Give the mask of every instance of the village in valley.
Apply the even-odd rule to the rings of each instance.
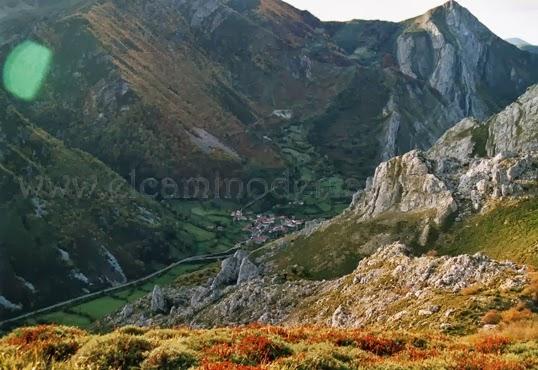
[[[237,210],[231,213],[234,222],[241,222],[247,224],[242,230],[249,233],[248,239],[241,244],[249,246],[254,245],[261,245],[271,240],[276,239],[288,233],[296,231],[302,228],[304,224],[304,221],[295,219],[294,217],[290,218],[283,216],[277,216],[270,214],[266,215],[260,214],[256,215],[252,213],[245,213],[241,210]]]

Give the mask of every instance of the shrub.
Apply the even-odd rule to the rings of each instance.
[[[425,256],[430,257],[437,257],[439,256],[439,252],[437,250],[433,249],[428,251],[427,251],[425,255]]]
[[[196,352],[193,351],[181,344],[169,343],[164,343],[163,345],[151,351],[140,367],[143,370],[186,370],[199,363],[199,358]]]
[[[260,368],[261,367],[243,365],[237,364],[227,361],[224,362],[210,363],[207,362],[202,364],[201,369],[202,370],[259,370]]]
[[[69,358],[78,350],[87,334],[83,331],[75,328],[51,325],[42,325],[40,326],[17,329],[0,342],[0,345],[4,345],[16,347],[20,355],[30,356],[33,360],[49,362],[52,361],[61,361]]]
[[[538,272],[534,272],[529,274],[530,276],[530,282],[528,286],[524,289],[523,293],[531,299],[535,305],[538,305]]]
[[[517,307],[509,309],[501,314],[503,322],[508,323],[517,321],[528,320],[532,318],[533,317],[533,313],[527,308],[520,308]]]
[[[148,328],[145,328],[132,325],[128,325],[121,328],[116,331],[119,333],[124,334],[137,336],[138,335],[143,335],[148,332]]]
[[[500,354],[507,345],[511,343],[510,339],[503,336],[493,335],[479,338],[475,343],[475,349],[479,352],[488,354],[493,353]]]
[[[327,343],[321,343],[308,346],[305,352],[302,352],[292,357],[281,359],[271,365],[270,369],[273,370],[348,370],[352,368],[350,364],[351,358],[343,351]]]
[[[501,358],[481,354],[470,356],[462,356],[458,359],[454,370],[523,370],[526,368],[521,365],[511,361],[505,360]]]
[[[482,290],[482,286],[477,284],[475,284],[462,289],[461,292],[462,295],[466,296],[470,296],[475,295],[481,292]]]
[[[356,338],[357,347],[365,351],[370,352],[379,356],[390,356],[403,350],[405,345],[399,341],[389,339],[379,338],[372,335],[366,335],[357,339]]]
[[[250,335],[241,338],[239,342],[234,345],[233,352],[234,353],[233,358],[236,362],[250,365],[270,362],[281,357],[291,355],[291,350],[286,346],[281,343],[273,341],[266,337],[257,335]]]
[[[500,313],[496,310],[491,310],[486,313],[482,318],[482,324],[487,325],[495,325],[500,323],[502,319],[502,317]]]
[[[73,358],[74,364],[80,367],[90,366],[99,369],[121,369],[133,367],[138,367],[145,357],[148,351],[152,350],[152,344],[146,338],[118,333],[113,333],[100,337],[96,337],[92,339],[81,348]]]
[[[274,341],[262,335],[248,335],[242,337],[237,341],[233,343],[220,343],[208,348],[204,351],[207,357],[224,361],[231,361],[235,363],[247,365],[253,365],[270,362],[280,357],[286,356],[291,354],[289,347],[279,342]]]
[[[514,341],[538,341],[538,321],[534,320],[522,320],[508,323],[501,326],[498,333],[503,336],[511,339]]]

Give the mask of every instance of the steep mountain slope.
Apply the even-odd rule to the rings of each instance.
[[[480,320],[490,309],[502,312],[502,318],[536,318],[532,312],[538,305],[536,298],[536,276],[524,264],[536,267],[538,240],[537,228],[538,154],[537,148],[538,86],[533,86],[513,104],[483,123],[467,118],[447,132],[428,152],[414,151],[380,164],[363,191],[357,193],[350,207],[342,215],[270,244],[252,253],[240,252],[223,261],[220,272],[208,282],[169,288],[157,298],[155,293],[107,320],[107,324],[122,325],[126,323],[174,325],[180,323],[207,325],[224,325],[257,321],[288,324],[311,323],[345,327],[380,326],[393,328],[418,327],[463,332],[488,324]],[[435,257],[433,250],[452,251],[451,243],[459,253],[480,252],[473,255]],[[492,261],[487,254],[521,263]],[[416,257],[425,252],[433,252],[429,256]],[[164,302],[158,308],[153,302]]]
[[[255,172],[269,178],[292,164],[276,138],[291,123],[299,124],[306,130],[315,155],[345,178],[351,176],[364,180],[380,161],[417,147],[425,150],[448,128],[468,114],[484,118],[516,98],[529,85],[538,81],[538,60],[497,38],[466,10],[453,1],[414,20],[399,24],[376,22],[325,23],[278,0],[175,1],[163,0],[155,1],[85,1],[73,11],[67,10],[38,22],[29,31],[20,23],[17,36],[4,44],[0,54],[6,55],[12,46],[25,37],[35,38],[53,49],[56,63],[38,104],[18,104],[20,109],[40,126],[74,146],[90,152],[125,177],[134,167],[142,178],[148,176],[180,178],[198,175],[212,176],[217,171],[227,176],[247,176]],[[314,179],[324,178],[323,172],[315,172]],[[372,136],[379,145],[370,145]]]
[[[520,92],[534,72],[528,68],[532,59],[522,53],[518,53],[513,46],[497,37],[464,8],[454,1],[450,1],[443,6],[432,10],[423,16],[407,21],[405,31],[398,37],[397,44],[398,61],[403,73],[426,81],[451,103],[453,112],[460,112],[465,116],[473,116],[479,119],[483,119],[489,116],[491,112],[503,107],[514,100],[514,93]],[[417,58],[419,52],[424,56]]]
[[[29,122],[0,95],[0,295],[0,318],[47,304],[119,283],[146,274],[154,269],[154,265],[164,264],[177,257],[191,255],[198,251],[182,229],[175,215],[157,203],[136,193],[125,181],[101,162],[86,153],[69,148]]]

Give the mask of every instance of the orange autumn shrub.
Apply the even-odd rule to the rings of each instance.
[[[482,288],[483,289],[481,285],[476,284],[464,288],[461,290],[461,294],[465,296],[470,296],[475,295],[481,292]]]
[[[500,354],[506,346],[510,344],[511,342],[509,338],[502,336],[494,335],[490,335],[492,336],[481,337],[477,340],[476,340],[474,344],[476,351],[487,354],[491,354],[493,353]]]
[[[507,360],[493,356],[481,354],[460,356],[453,370],[524,370],[525,366],[512,361]]]
[[[527,320],[532,319],[533,315],[532,311],[527,308],[521,308],[515,307],[506,311],[501,314],[503,322],[508,323],[518,321]]]
[[[205,350],[206,359],[211,359],[219,361],[231,361],[238,364],[251,365],[262,364],[271,362],[280,357],[291,354],[291,350],[286,346],[261,335],[246,335],[232,343],[220,343],[210,347]]]
[[[400,341],[396,341],[391,339],[387,339],[381,338],[371,335],[366,335],[355,340],[357,347],[365,351],[370,352],[379,356],[391,356],[403,350],[405,346]]]
[[[49,325],[40,325],[40,326],[17,329],[0,342],[0,345],[14,346],[23,355],[28,355],[36,360],[53,361],[60,361],[68,358],[75,354],[82,344],[82,339],[88,334],[79,329],[61,326]]]
[[[496,310],[491,310],[486,313],[482,318],[482,324],[487,325],[495,325],[500,323],[502,319],[502,317],[500,313]]]

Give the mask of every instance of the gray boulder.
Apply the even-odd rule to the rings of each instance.
[[[151,311],[155,313],[168,313],[168,311],[165,298],[160,287],[156,285],[155,286],[152,293],[151,302]]]
[[[259,270],[257,266],[249,260],[248,256],[242,260],[239,270],[237,284],[241,284],[242,283],[253,279],[259,276]]]
[[[124,306],[120,314],[121,319],[124,320],[125,320],[132,316],[134,312],[134,309],[132,305],[130,304],[128,304]]]
[[[227,258],[223,260],[221,264],[221,268],[219,272],[213,281],[210,289],[217,289],[220,287],[234,284],[237,282],[239,271],[239,264],[238,259],[234,256]]]

